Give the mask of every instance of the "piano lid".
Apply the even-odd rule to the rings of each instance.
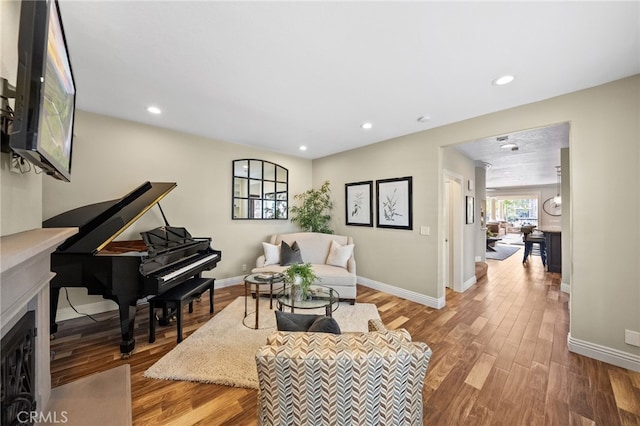
[[[79,227],[79,232],[65,241],[57,250],[58,252],[77,253],[89,253],[94,254],[100,251],[172,190],[176,187],[176,183],[145,182],[133,191],[118,200],[112,200],[80,207],[66,212],[51,218],[43,222],[43,228],[66,227]]]

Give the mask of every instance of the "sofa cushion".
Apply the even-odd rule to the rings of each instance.
[[[341,298],[344,297],[349,298],[339,287],[356,287],[357,276],[351,273],[346,269],[334,266],[322,264],[312,264],[313,270],[319,280],[314,282],[313,284],[322,285],[336,288]],[[252,269],[252,273],[281,272],[284,272],[287,267],[279,265],[270,265],[265,267],[255,268]]]
[[[290,246],[284,240],[281,244],[280,266],[285,266],[295,264],[303,263],[301,255],[301,251],[296,241]]]
[[[326,264],[339,267],[346,268],[348,260],[353,255],[354,244],[344,245],[339,245],[336,241],[332,241],[327,259]]]
[[[272,265],[276,265],[280,264],[281,253],[281,249],[280,245],[275,245],[264,242],[261,244],[263,245],[264,255],[265,259],[264,266]]]
[[[322,264],[326,262],[332,240],[341,245],[347,245],[353,240],[346,236],[308,232],[301,233],[281,234],[272,235],[271,244],[278,244],[282,241],[286,241],[290,246],[296,241],[301,250],[302,263]]]
[[[329,284],[332,286],[355,286],[357,279],[356,275],[350,273],[347,269],[339,267],[323,264],[314,264],[313,267],[314,272],[321,280],[316,284],[322,285]]]

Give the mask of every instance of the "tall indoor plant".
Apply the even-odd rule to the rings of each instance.
[[[291,222],[298,224],[304,231],[333,234],[333,230],[328,226],[331,219],[331,212],[333,205],[330,194],[329,182],[328,180],[318,189],[311,189],[301,194],[296,194],[293,198],[301,201],[301,205],[291,207],[290,211],[291,215]]]

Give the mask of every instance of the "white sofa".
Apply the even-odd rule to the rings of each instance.
[[[314,283],[320,285],[332,288],[338,292],[341,300],[347,300],[354,304],[356,297],[356,264],[353,254],[353,237],[338,235],[307,232],[298,233],[280,234],[272,235],[268,244],[278,246],[284,241],[291,246],[296,242],[299,248],[303,263],[312,263],[313,270],[320,280]],[[256,261],[256,266],[251,273],[272,272],[282,272],[288,267],[279,264],[279,259],[268,259],[263,253]],[[338,243],[340,251],[351,250],[351,254],[342,266],[334,265],[326,263],[342,263],[336,261],[335,251],[330,257],[330,251],[332,247],[332,242]],[[277,260],[278,263],[269,263]]]

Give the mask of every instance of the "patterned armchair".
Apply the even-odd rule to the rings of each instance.
[[[422,389],[432,350],[424,343],[412,342],[410,334],[405,330],[387,330],[380,320],[369,320],[369,333],[347,333],[339,335],[323,333],[291,332],[275,332],[268,338],[267,345],[260,348],[256,354],[256,359],[259,382],[258,409],[258,425],[412,425],[423,425]]]

